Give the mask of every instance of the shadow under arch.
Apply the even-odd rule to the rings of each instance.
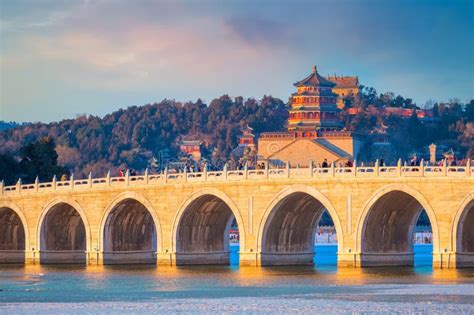
[[[228,233],[234,217],[238,225],[240,240],[240,250],[245,249],[245,228],[240,211],[230,197],[223,192],[217,189],[202,189],[193,193],[183,202],[175,216],[173,222],[171,245],[173,251],[176,255],[176,265],[182,265],[205,264],[230,264],[230,255],[228,245]]]
[[[360,266],[367,266],[413,265],[414,259],[412,237],[420,213],[425,210],[431,224],[433,245],[433,253],[439,253],[439,234],[438,221],[432,207],[425,197],[417,190],[405,184],[391,184],[381,188],[374,193],[365,204],[357,222],[355,244],[356,252],[360,254]]]
[[[343,249],[343,232],[339,217],[335,208],[327,197],[318,190],[310,186],[304,185],[292,185],[279,192],[272,200],[267,207],[259,223],[257,234],[257,251],[261,256],[261,265],[303,265],[313,264],[315,230],[322,214],[326,210],[333,220],[337,235],[338,253]],[[288,208],[295,204],[297,208]]]
[[[13,203],[9,202],[1,202],[0,207],[0,263],[25,263],[25,251],[30,250],[30,236],[27,221],[23,213],[19,207]]]
[[[452,220],[451,227],[451,246],[456,256],[456,267],[460,268],[465,267],[474,267],[474,196],[474,192],[471,192],[462,200]],[[466,227],[471,227],[470,229],[466,229]]]
[[[77,264],[75,263],[86,264],[87,254],[90,250],[91,240],[90,226],[85,212],[80,204],[72,198],[66,197],[57,197],[47,203],[44,207],[37,224],[37,233],[36,244],[37,248],[40,252],[40,263],[44,264],[55,263],[67,264],[70,263]]]
[[[132,192],[126,192],[118,195],[107,205],[101,219],[99,233],[99,249],[103,254],[103,264],[156,264],[156,253],[162,250],[162,232],[159,219],[153,206],[145,197],[138,193]]]

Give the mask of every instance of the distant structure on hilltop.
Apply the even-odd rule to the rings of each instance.
[[[352,98],[353,100],[357,100],[359,96],[360,89],[359,88],[359,80],[357,76],[338,76],[336,75],[332,76],[327,76],[326,79],[336,84],[332,89],[333,93],[338,94],[337,103],[338,108],[343,109],[345,108],[345,100]]]
[[[371,104],[367,109],[365,109],[368,113],[378,114],[386,116],[392,115],[404,118],[408,118],[412,116],[414,111],[418,118],[422,121],[433,121],[434,117],[433,116],[433,112],[430,110],[422,109],[418,109],[398,107],[389,107],[377,108]],[[353,107],[351,108],[347,108],[346,111],[349,115],[353,116],[358,114],[364,111],[361,107]]]
[[[312,162],[320,164],[326,160],[327,163],[345,163],[356,158],[364,142],[363,136],[343,130],[343,123],[340,118],[340,110],[338,103],[342,96],[353,95],[358,95],[358,90],[353,85],[359,81],[341,79],[346,77],[334,77],[338,83],[329,80],[318,73],[316,66],[314,66],[312,72],[304,79],[293,84],[298,89],[290,97],[291,107],[289,111],[288,123],[286,132],[267,132],[261,133],[257,140],[257,159],[262,162],[266,162],[275,165],[283,165],[289,162],[292,167],[306,167]],[[246,128],[242,133],[240,146],[234,150],[234,156],[241,157],[239,147],[247,147],[243,140],[252,136],[251,144],[255,142],[255,136]],[[335,88],[340,94],[334,93]],[[250,151],[255,147],[251,146]]]
[[[192,160],[197,161],[201,160],[202,156],[201,149],[202,142],[198,140],[182,140],[180,144],[180,150],[185,156],[189,156]]]
[[[253,132],[253,128],[247,125],[246,127],[241,129],[242,135],[239,136],[239,144],[231,153],[232,156],[238,157],[242,157],[256,153],[256,143],[255,141],[256,137],[254,133]]]

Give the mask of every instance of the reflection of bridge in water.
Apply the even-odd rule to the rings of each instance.
[[[370,167],[243,170],[194,173],[158,174],[137,176],[94,178],[56,182],[0,187],[0,258],[1,262],[110,264],[117,263],[200,264],[223,264],[229,261],[229,230],[235,217],[240,233],[240,264],[249,265],[312,264],[313,258],[315,229],[324,210],[328,211],[334,223],[337,234],[338,260],[339,265],[362,266],[385,265],[411,265],[413,261],[413,234],[417,218],[422,210],[426,211],[432,227],[433,263],[435,267],[474,266],[474,166],[450,167],[423,166],[407,167],[400,165],[391,167]]]

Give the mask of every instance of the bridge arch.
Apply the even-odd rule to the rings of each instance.
[[[284,189],[278,193],[267,206],[259,223],[257,235],[257,252],[262,254],[261,262],[263,265],[278,264],[312,264],[314,252],[314,238],[316,225],[325,209],[332,218],[337,234],[338,252],[342,251],[344,242],[343,237],[344,237],[340,219],[335,208],[327,197],[320,191],[310,186],[304,185],[293,185]],[[299,203],[299,206],[305,214],[299,214],[290,215],[290,210],[287,208],[294,202]],[[290,245],[290,239],[297,240],[296,248],[292,245],[281,252],[279,246],[276,242],[282,241]],[[293,233],[292,225],[301,226],[302,233],[297,234]],[[281,229],[282,225],[286,225],[287,229]],[[301,256],[296,252],[301,251]],[[273,243],[269,240],[273,237]],[[293,256],[289,255],[296,251]]]
[[[452,221],[451,228],[451,244],[452,250],[457,254],[456,263],[458,267],[470,266],[470,267],[474,266],[474,228],[472,228],[474,225],[474,192],[471,192],[463,199],[457,209]],[[466,227],[471,227],[470,229],[466,229]]]
[[[176,255],[176,264],[229,264],[229,249],[227,248],[226,235],[232,221],[235,217],[239,230],[240,242],[240,248],[245,250],[245,238],[246,234],[245,227],[241,214],[238,208],[231,198],[227,194],[217,189],[210,188],[199,190],[190,195],[181,205],[173,220],[172,241],[172,250]],[[196,248],[192,243],[197,244],[201,248]],[[196,221],[199,225],[192,225]],[[212,239],[212,244],[208,241]]]
[[[0,207],[0,263],[23,263],[25,260],[25,252],[30,250],[29,230],[26,218],[20,208],[16,204],[9,202],[1,202]],[[9,223],[10,227],[6,227],[7,223]]]
[[[399,183],[385,186],[376,191],[365,204],[357,222],[355,244],[356,251],[362,255],[366,255],[368,260],[364,262],[364,257],[361,258],[361,265],[372,265],[371,258],[367,255],[377,254],[380,256],[373,256],[373,260],[378,264],[413,264],[413,252],[411,238],[418,218],[423,209],[426,211],[431,225],[432,233],[433,252],[438,254],[440,244],[438,222],[436,215],[432,207],[425,197],[417,190],[405,184],[397,184]],[[409,207],[403,213],[399,213],[398,204]],[[369,230],[369,225],[378,227]],[[401,255],[403,252],[406,256]]]
[[[98,239],[99,241],[99,249],[103,254],[104,264],[151,263],[156,263],[156,253],[162,250],[162,241],[163,243],[161,224],[153,205],[141,194],[134,192],[124,192],[115,197],[106,207],[101,219]]]
[[[43,208],[37,224],[37,230],[36,247],[40,252],[40,263],[86,263],[86,253],[90,251],[91,243],[91,235],[89,222],[85,212],[80,204],[72,198],[66,197],[57,197],[46,204]]]

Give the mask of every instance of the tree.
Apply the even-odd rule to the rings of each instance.
[[[19,170],[19,166],[18,163],[12,156],[4,154],[0,154],[0,179],[3,180],[5,185],[11,185],[15,183],[18,179]]]
[[[471,100],[467,105],[466,103],[465,108],[464,112],[465,116],[468,121],[474,122],[474,100]]]
[[[53,140],[45,137],[36,142],[32,142],[21,149],[21,160],[19,165],[22,176],[27,182],[32,182],[37,176],[40,181],[50,181],[54,175],[59,176],[63,174],[69,175],[69,171],[65,168],[61,166],[58,166],[57,161],[58,156],[55,150],[55,144]]]
[[[407,124],[406,133],[408,137],[407,139],[409,142],[412,148],[415,149],[420,147],[424,144],[426,132],[424,127],[418,117],[415,109],[414,109],[411,116],[408,121]]]

